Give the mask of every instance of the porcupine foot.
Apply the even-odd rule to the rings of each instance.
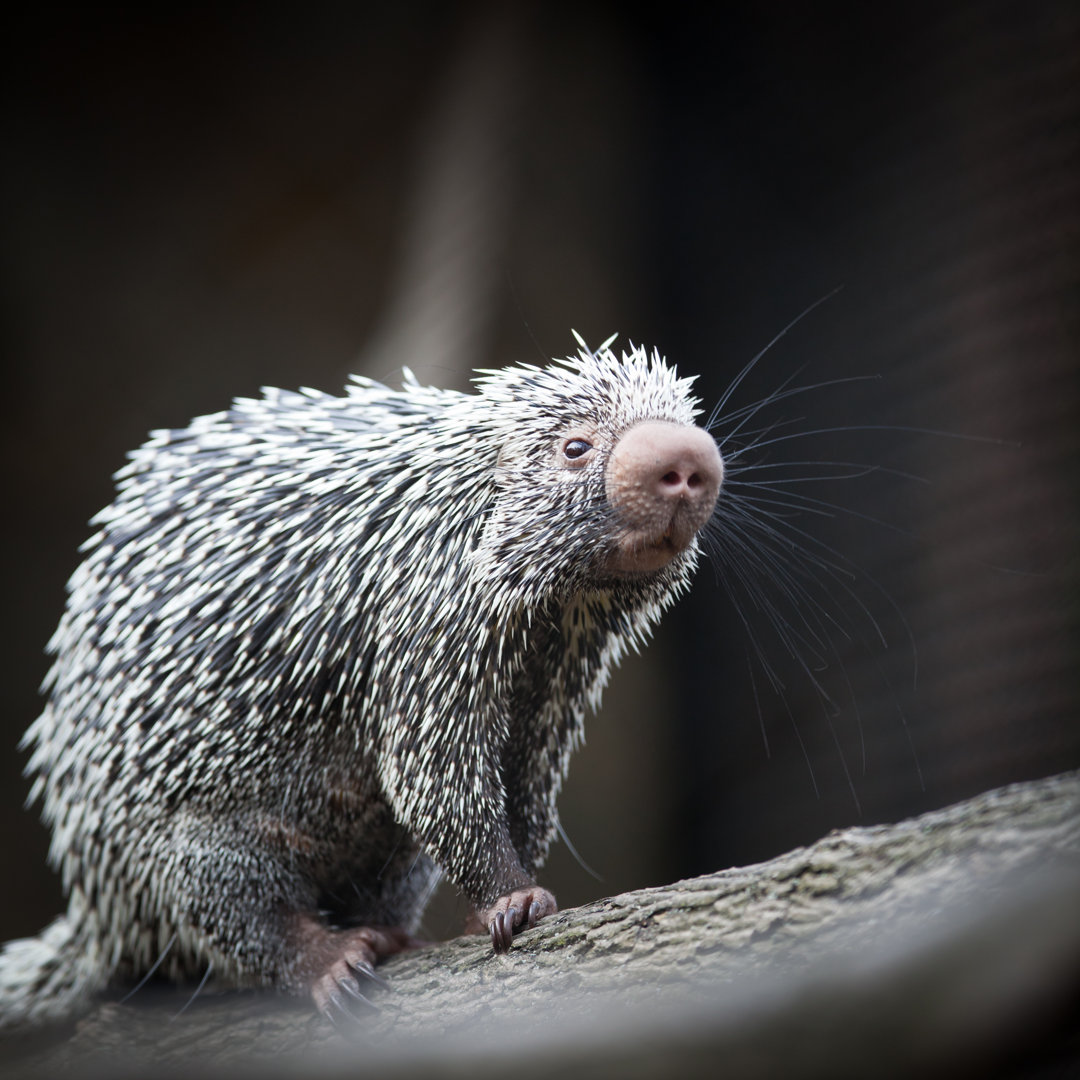
[[[353,1023],[362,1012],[378,1008],[363,991],[370,984],[385,990],[389,984],[374,970],[378,961],[407,949],[421,947],[424,943],[398,928],[366,926],[334,931],[313,919],[304,918],[300,936],[302,953],[298,966],[300,978],[309,991],[316,1007],[322,1015],[336,1025]]]
[[[493,947],[496,953],[506,952],[510,947],[515,929],[531,928],[544,916],[556,913],[558,909],[554,896],[546,889],[534,885],[517,890],[496,900],[492,906],[480,916],[481,923],[490,931]]]

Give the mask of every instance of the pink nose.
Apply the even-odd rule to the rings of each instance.
[[[639,491],[667,500],[685,499],[707,503],[710,515],[722,481],[723,465],[714,440],[701,428],[651,421],[631,427],[617,443],[612,455],[623,481]]]
[[[626,571],[659,569],[686,548],[711,516],[723,478],[723,462],[713,439],[702,428],[659,421],[646,421],[627,430],[612,451],[607,470],[607,495],[625,530],[620,539],[620,548],[613,560],[614,568]]]

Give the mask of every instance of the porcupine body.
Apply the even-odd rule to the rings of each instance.
[[[642,643],[663,611],[688,584],[698,554],[696,537],[715,505],[723,468],[712,438],[695,426],[690,384],[654,354],[582,348],[577,356],[544,368],[521,366],[483,374],[470,394],[421,387],[408,372],[400,392],[361,378],[342,396],[271,389],[180,430],[155,432],[118,475],[118,497],[98,516],[51,647],[48,705],[25,737],[34,789],[52,833],[50,860],[62,875],[70,909],[39,938],[9,943],[0,959],[0,1026],[68,1015],[111,982],[132,981],[153,968],[173,979],[213,977],[226,985],[264,985],[312,995],[324,1013],[339,1014],[376,959],[407,945],[441,870],[460,888],[503,949],[516,929],[556,909],[535,879],[556,830],[555,799],[584,722],[623,652]]]

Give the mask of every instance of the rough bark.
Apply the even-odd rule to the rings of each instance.
[[[392,959],[381,970],[392,985],[347,1040],[313,1017],[306,1006],[260,995],[202,995],[176,1019],[192,991],[142,992],[128,1003],[103,1004],[60,1042],[24,1055],[20,1070],[44,1074],[67,1068],[81,1072],[190,1073],[194,1059],[211,1071],[348,1075],[516,1075],[604,1075],[859,1076],[992,1067],[1007,1074],[1038,1056],[1080,1061],[1080,1049],[1068,1023],[1080,984],[1080,772],[1004,788],[897,825],[847,829],[765,863],[606,899],[554,916],[517,938],[509,955],[495,956],[483,938],[464,938]]]

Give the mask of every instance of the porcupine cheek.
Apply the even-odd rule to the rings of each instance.
[[[721,456],[713,439],[702,428],[658,421],[646,421],[629,428],[615,445],[608,459],[605,480],[607,497],[621,527],[615,548],[607,568],[625,574],[644,573],[661,569],[688,547],[709,519],[716,503],[724,473]]]

